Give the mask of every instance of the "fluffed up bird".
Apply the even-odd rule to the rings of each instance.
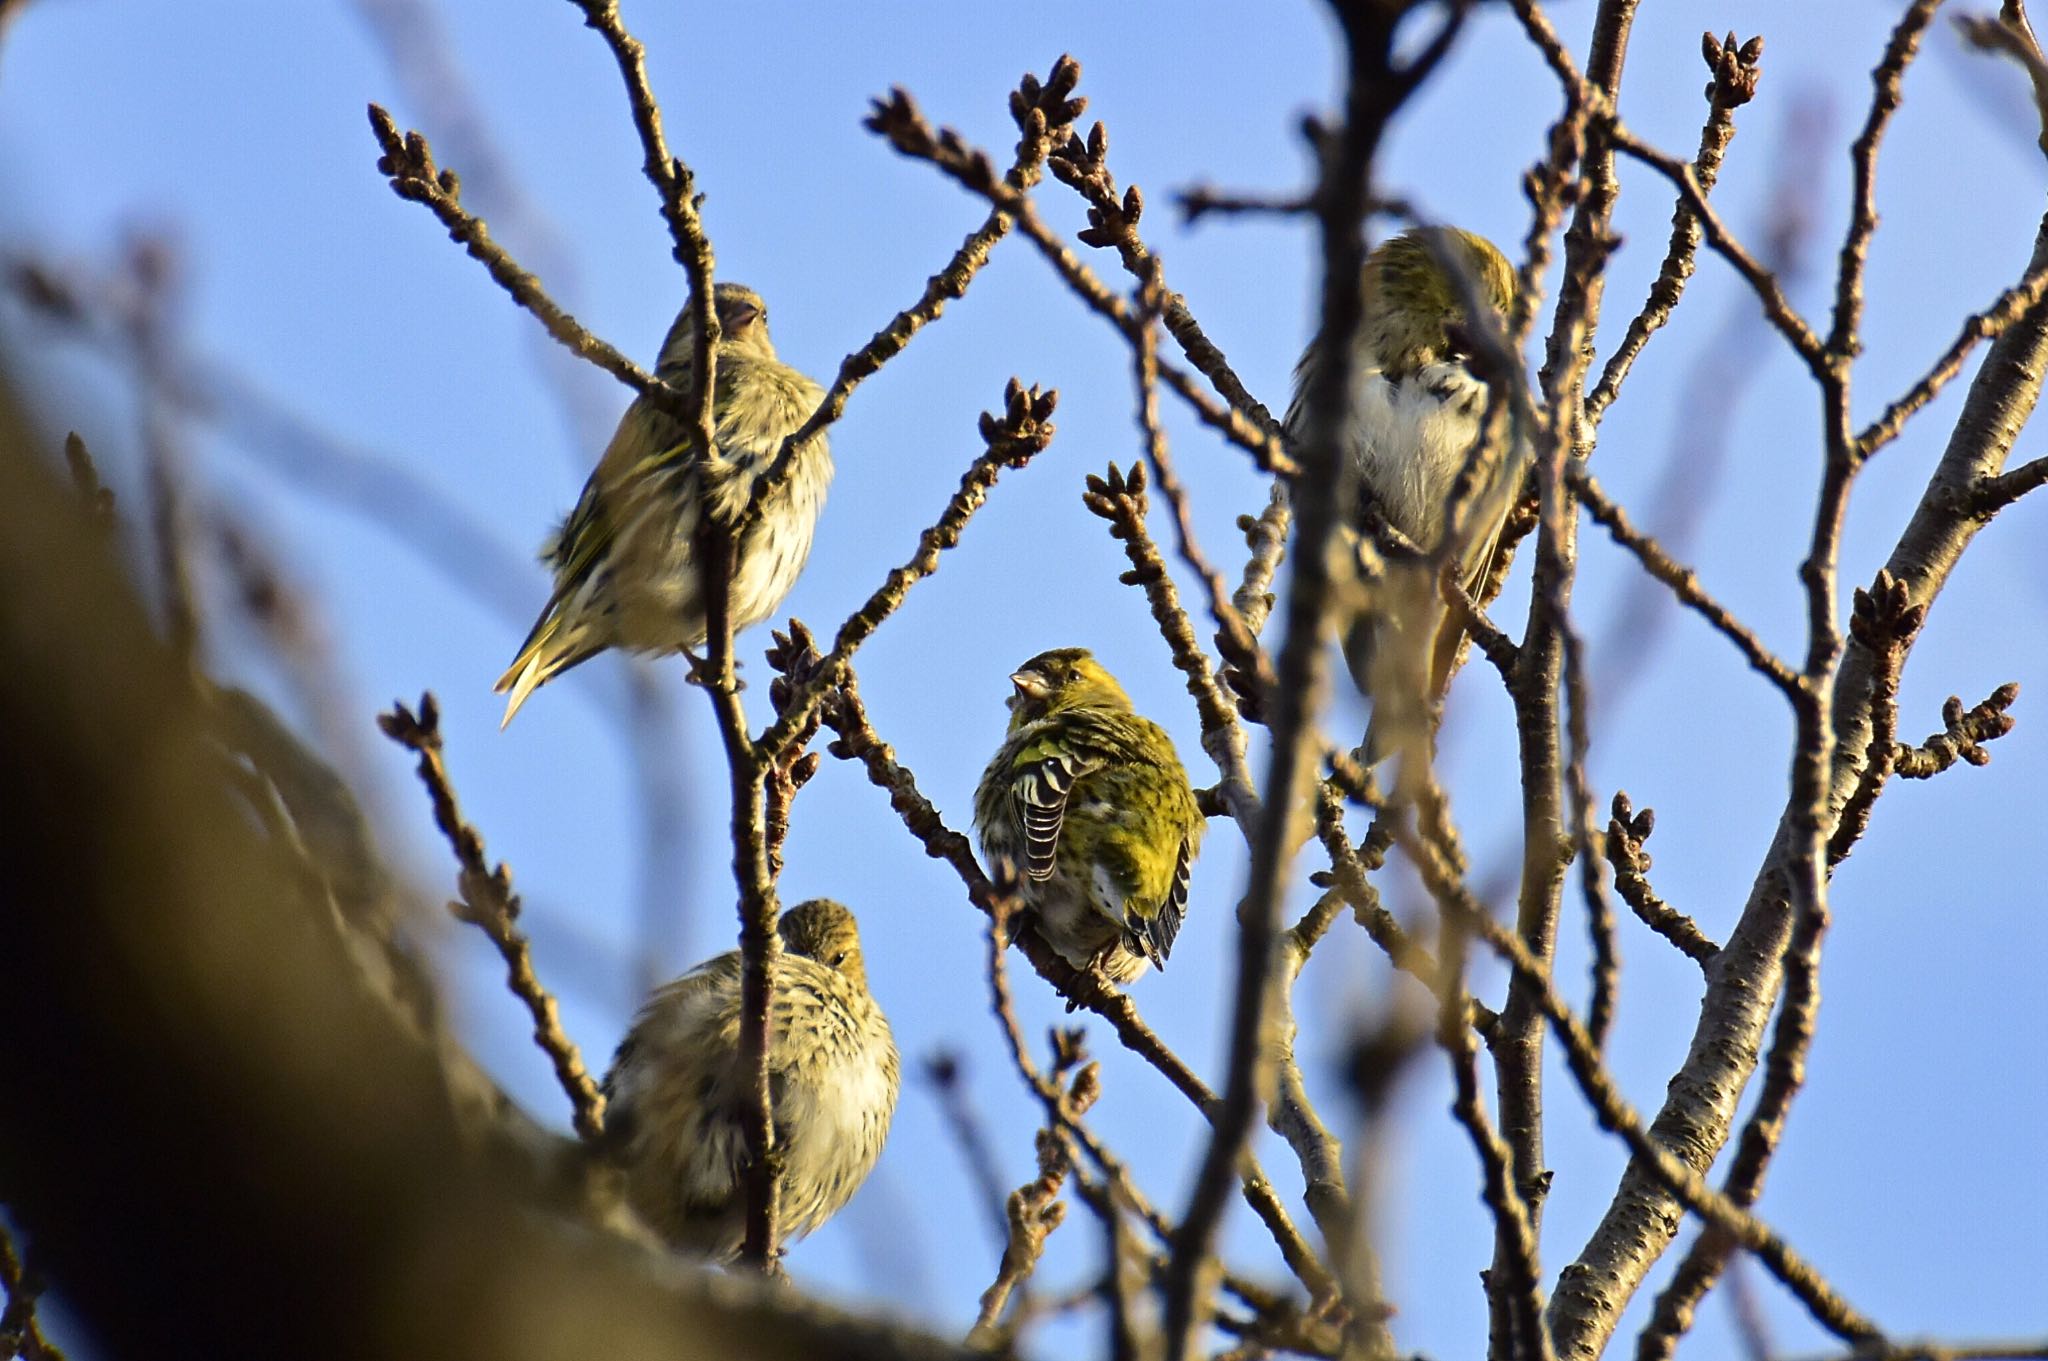
[[[1380,244],[1367,259],[1362,278],[1362,312],[1353,359],[1353,425],[1344,434],[1344,450],[1357,501],[1343,509],[1350,530],[1362,531],[1368,502],[1424,552],[1435,552],[1447,534],[1446,509],[1459,475],[1480,440],[1490,397],[1463,297],[1475,296],[1502,329],[1516,295],[1516,275],[1502,252],[1480,235],[1447,226],[1408,230]],[[1443,695],[1463,631],[1447,622],[1448,611],[1425,573],[1389,573],[1374,607],[1360,612],[1345,638],[1345,653],[1357,684],[1375,703],[1364,751],[1374,761],[1388,754],[1390,730],[1416,724]],[[1485,579],[1532,457],[1525,435],[1503,452],[1490,450],[1484,475],[1472,492],[1452,554],[1466,589],[1476,591]],[[1295,396],[1285,421],[1291,438],[1305,438],[1304,394],[1324,360],[1323,340],[1316,338],[1296,369]],[[1449,270],[1464,275],[1463,290]]]
[[[1083,648],[1061,648],[1038,654],[1013,673],[1008,733],[975,791],[975,823],[986,856],[1013,864],[1022,878],[1022,895],[1040,934],[1075,968],[1097,967],[1111,982],[1128,983],[1151,965],[1164,967],[1185,914],[1192,866],[1206,825],[1168,733],[1138,713],[1116,680]]]
[[[656,991],[633,1023],[603,1084],[609,1105],[601,1150],[623,1173],[625,1200],[645,1223],[677,1248],[721,1262],[736,1260],[744,1242],[748,1156],[743,1129],[749,1086],[740,1064],[742,956],[736,951],[718,955]],[[774,1140],[783,1153],[779,1228],[785,1242],[803,1237],[843,1207],[872,1171],[888,1134],[900,1086],[900,1060],[887,1021],[868,989],[855,918],[845,906],[820,898],[788,910],[777,925],[784,949],[772,968],[769,1062]]]
[[[743,512],[781,447],[823,401],[819,385],[778,359],[769,335],[766,307],[753,289],[721,282],[713,290],[719,327],[712,413],[716,450],[708,459],[694,454],[682,423],[641,396],[630,405],[575,506],[542,549],[541,558],[553,573],[554,587],[526,641],[494,689],[509,696],[503,723],[508,724],[534,689],[607,648],[664,654],[698,647],[709,631],[692,545],[705,504],[729,521]],[[821,434],[800,447],[787,478],[740,543],[731,595],[734,630],[760,622],[778,609],[807,560],[833,469],[826,440]],[[663,342],[656,375],[688,393],[694,387],[696,336],[693,306],[687,302]]]

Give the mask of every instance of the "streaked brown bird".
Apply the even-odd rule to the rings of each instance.
[[[708,624],[693,544],[705,507],[729,523],[746,511],[786,438],[794,434],[823,400],[822,388],[778,358],[768,332],[767,307],[752,289],[729,281],[713,288],[720,329],[712,408],[715,449],[703,456],[694,451],[681,423],[642,395],[629,406],[576,505],[541,550],[555,584],[528,637],[494,688],[508,695],[505,725],[539,686],[609,648],[659,655],[694,648],[705,642]],[[789,593],[807,560],[833,471],[826,439],[820,434],[799,447],[788,475],[740,540],[731,588],[732,625],[736,632],[769,617]],[[695,305],[686,303],[663,342],[656,375],[687,393],[697,387]]]
[[[748,1157],[743,1124],[750,1091],[740,1063],[741,955],[736,950],[713,958],[654,992],[620,1045],[604,1085],[609,1104],[602,1152],[623,1172],[625,1198],[642,1220],[676,1248],[720,1262],[735,1261],[744,1243]],[[842,904],[818,898],[788,910],[777,925],[784,949],[773,965],[769,1052],[774,1138],[784,1155],[778,1227],[785,1242],[801,1238],[843,1208],[873,1169],[887,1136],[900,1087],[900,1059],[885,1017],[868,989],[855,918]]]

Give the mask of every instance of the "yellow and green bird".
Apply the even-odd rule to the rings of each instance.
[[[1343,436],[1348,478],[1359,499],[1344,508],[1345,524],[1360,529],[1368,501],[1424,552],[1435,552],[1448,533],[1446,510],[1457,479],[1481,439],[1491,389],[1472,343],[1472,322],[1464,298],[1472,296],[1501,328],[1518,292],[1515,271],[1502,253],[1486,238],[1454,227],[1426,227],[1393,236],[1372,251],[1363,270],[1361,319],[1352,356],[1353,423]],[[1388,753],[1387,730],[1405,727],[1443,697],[1460,638],[1430,580],[1412,573],[1393,578],[1375,607],[1361,612],[1345,637],[1345,654],[1357,683],[1375,702],[1374,720],[1364,748],[1374,760]],[[1451,551],[1461,582],[1474,592],[1484,580],[1532,458],[1526,438],[1489,460],[1486,474],[1476,486]],[[1295,396],[1285,422],[1293,439],[1305,436],[1303,394],[1325,359],[1325,342],[1318,336],[1297,366]]]
[[[1008,734],[982,777],[975,795],[975,822],[984,852],[991,860],[1008,860],[1021,875],[1023,896],[1041,936],[1076,968],[1095,967],[1112,982],[1127,983],[1151,965],[1163,968],[1186,912],[1191,870],[1206,828],[1187,775],[1166,731],[1137,713],[1118,682],[1083,648],[1059,648],[1036,655],[1012,674]]]

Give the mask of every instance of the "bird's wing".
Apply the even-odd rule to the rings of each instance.
[[[644,1004],[616,1051],[601,1088],[611,1106],[606,1118],[604,1144],[611,1149],[623,1148],[635,1138],[638,1108],[646,1094],[645,1087],[666,1066],[663,1056],[679,1048],[693,1048],[693,1038],[716,1024],[715,1012],[737,1008],[740,958],[737,952],[728,952],[704,962],[656,990]]]
[[[1029,879],[1040,882],[1050,878],[1054,870],[1055,852],[1064,821],[1070,795],[1077,780],[1102,766],[1103,761],[1089,753],[1050,739],[1026,747],[1015,762],[1010,794],[1024,834],[1024,871]]]
[[[1132,932],[1149,961],[1162,972],[1184,918],[1191,881],[1192,846],[1188,838],[1183,837],[1180,843],[1173,874],[1166,894],[1154,916],[1130,923]]]

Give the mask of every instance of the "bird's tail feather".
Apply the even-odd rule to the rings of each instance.
[[[559,616],[551,612],[539,621],[515,658],[495,684],[494,693],[508,693],[507,707],[501,722],[501,730],[507,726],[535,689],[592,655],[592,649],[578,647],[572,638],[564,634]]]

